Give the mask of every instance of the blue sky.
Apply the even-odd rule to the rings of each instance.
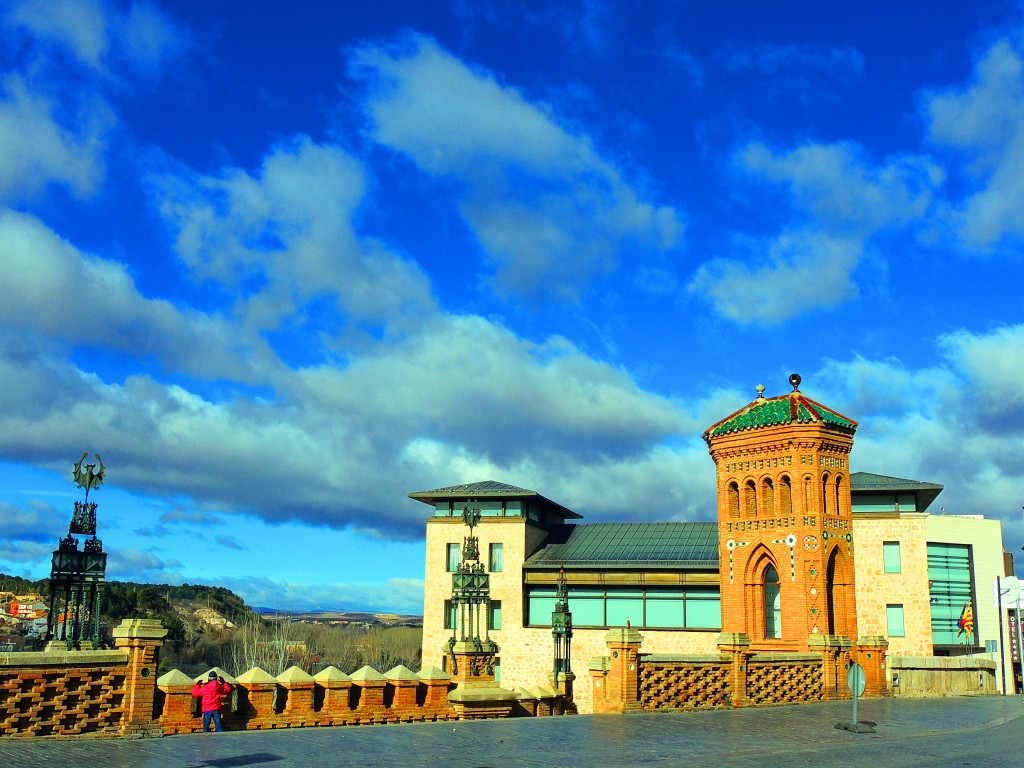
[[[133,2],[62,0],[0,4],[0,540],[0,570],[42,578],[80,492],[70,481],[71,465],[85,449],[103,455],[108,481],[95,495],[111,578],[229,585],[255,606],[420,609],[425,507],[405,497],[410,492],[489,478],[534,489],[596,520],[713,520],[713,467],[699,434],[755,397],[756,384],[782,395],[789,372],[801,373],[804,392],[860,422],[851,468],[940,483],[945,512],[1002,518],[1007,547],[1020,552],[1024,493],[1024,16],[1020,2],[790,3],[580,2]]]

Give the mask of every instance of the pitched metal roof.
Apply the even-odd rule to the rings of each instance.
[[[915,493],[918,497],[918,511],[924,511],[935,499],[943,489],[944,485],[865,472],[853,472],[850,477],[850,489],[852,495],[866,495],[874,493],[896,494],[901,493]]]
[[[857,422],[805,396],[798,389],[785,395],[771,398],[759,396],[748,405],[708,428],[703,435],[705,441],[725,434],[753,429],[797,423],[823,423],[851,433],[857,429]]]
[[[718,528],[717,523],[664,522],[660,523],[599,523],[558,526],[539,549],[524,562],[524,569],[547,569],[564,565],[567,569],[597,567],[680,569],[695,570],[718,570]]]
[[[409,493],[410,498],[429,504],[433,504],[441,500],[461,500],[494,498],[511,499],[532,499],[545,506],[552,507],[568,519],[581,519],[581,515],[543,496],[534,490],[526,489],[491,480],[457,485],[431,490]]]

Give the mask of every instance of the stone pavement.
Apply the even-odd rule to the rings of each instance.
[[[79,738],[0,739],[0,765],[4,768],[37,768],[52,765],[113,768],[308,768],[318,766],[440,766],[446,768],[588,766],[607,768],[650,765],[790,767],[911,768],[918,766],[1019,766],[1024,748],[1024,701],[1019,697],[989,696],[918,700],[893,699],[860,701],[857,720],[877,724],[874,734],[856,734],[833,726],[852,717],[850,701],[707,712],[565,717],[202,734],[142,740]]]

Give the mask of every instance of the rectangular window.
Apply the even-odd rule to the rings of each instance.
[[[683,605],[684,593],[679,590],[674,591],[656,592],[648,591],[646,601],[646,626],[662,628],[681,628],[685,627]]]
[[[966,636],[959,633],[958,622],[965,605],[974,605],[972,597],[972,556],[970,545],[956,544],[928,543],[927,550],[930,605],[933,645],[965,645]],[[972,642],[977,642],[977,638],[981,637],[975,613],[975,624]]]
[[[691,592],[687,594],[685,605],[685,626],[689,628],[721,629],[721,602],[718,590],[707,590],[702,592]]]
[[[605,625],[613,627],[625,627],[628,621],[632,626],[645,626],[644,619],[644,600],[642,591],[610,590],[607,595]]]
[[[457,614],[455,606],[451,600],[444,600],[444,629],[456,629],[457,625]]]
[[[502,502],[498,501],[485,501],[478,503],[482,517],[495,516],[501,516],[503,512]]]
[[[891,637],[905,637],[904,608],[901,604],[899,605],[886,605],[887,629],[887,635]]]
[[[446,570],[449,572],[453,572],[457,571],[460,563],[460,545],[457,543],[448,543],[446,551]]]
[[[885,573],[902,573],[901,562],[900,541],[887,541],[883,543],[883,564]]]
[[[569,607],[575,627],[623,627],[627,621],[634,627],[677,629],[719,629],[721,625],[721,604],[719,590],[714,588],[693,588],[686,590],[666,588],[639,589],[625,586],[621,587],[571,587],[569,593]],[[550,588],[529,588],[526,604],[526,626],[550,626],[552,612],[556,603],[555,590]]]
[[[501,601],[493,600],[489,602],[488,619],[488,629],[493,630],[502,630],[502,608]]]
[[[570,592],[569,598],[570,604],[569,608],[573,616],[573,625],[580,627],[602,627],[607,626],[604,615],[604,599],[605,593],[603,589],[582,588]],[[543,620],[545,624],[550,625],[550,612]]]
[[[503,543],[493,543],[489,545],[489,568],[490,572],[499,572],[503,571]]]

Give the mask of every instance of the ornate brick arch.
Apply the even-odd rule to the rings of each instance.
[[[747,634],[752,638],[760,640],[771,638],[775,639],[781,637],[781,629],[779,616],[774,618],[775,633],[770,633],[769,629],[773,624],[773,619],[769,614],[769,602],[773,596],[766,581],[766,575],[774,570],[777,595],[780,602],[783,598],[781,587],[782,582],[777,558],[764,543],[754,546],[747,556],[742,568],[744,588],[744,598]]]
[[[827,553],[825,577],[826,623],[827,634],[856,637],[856,614],[852,560],[845,550],[848,545],[844,542],[831,545]]]

